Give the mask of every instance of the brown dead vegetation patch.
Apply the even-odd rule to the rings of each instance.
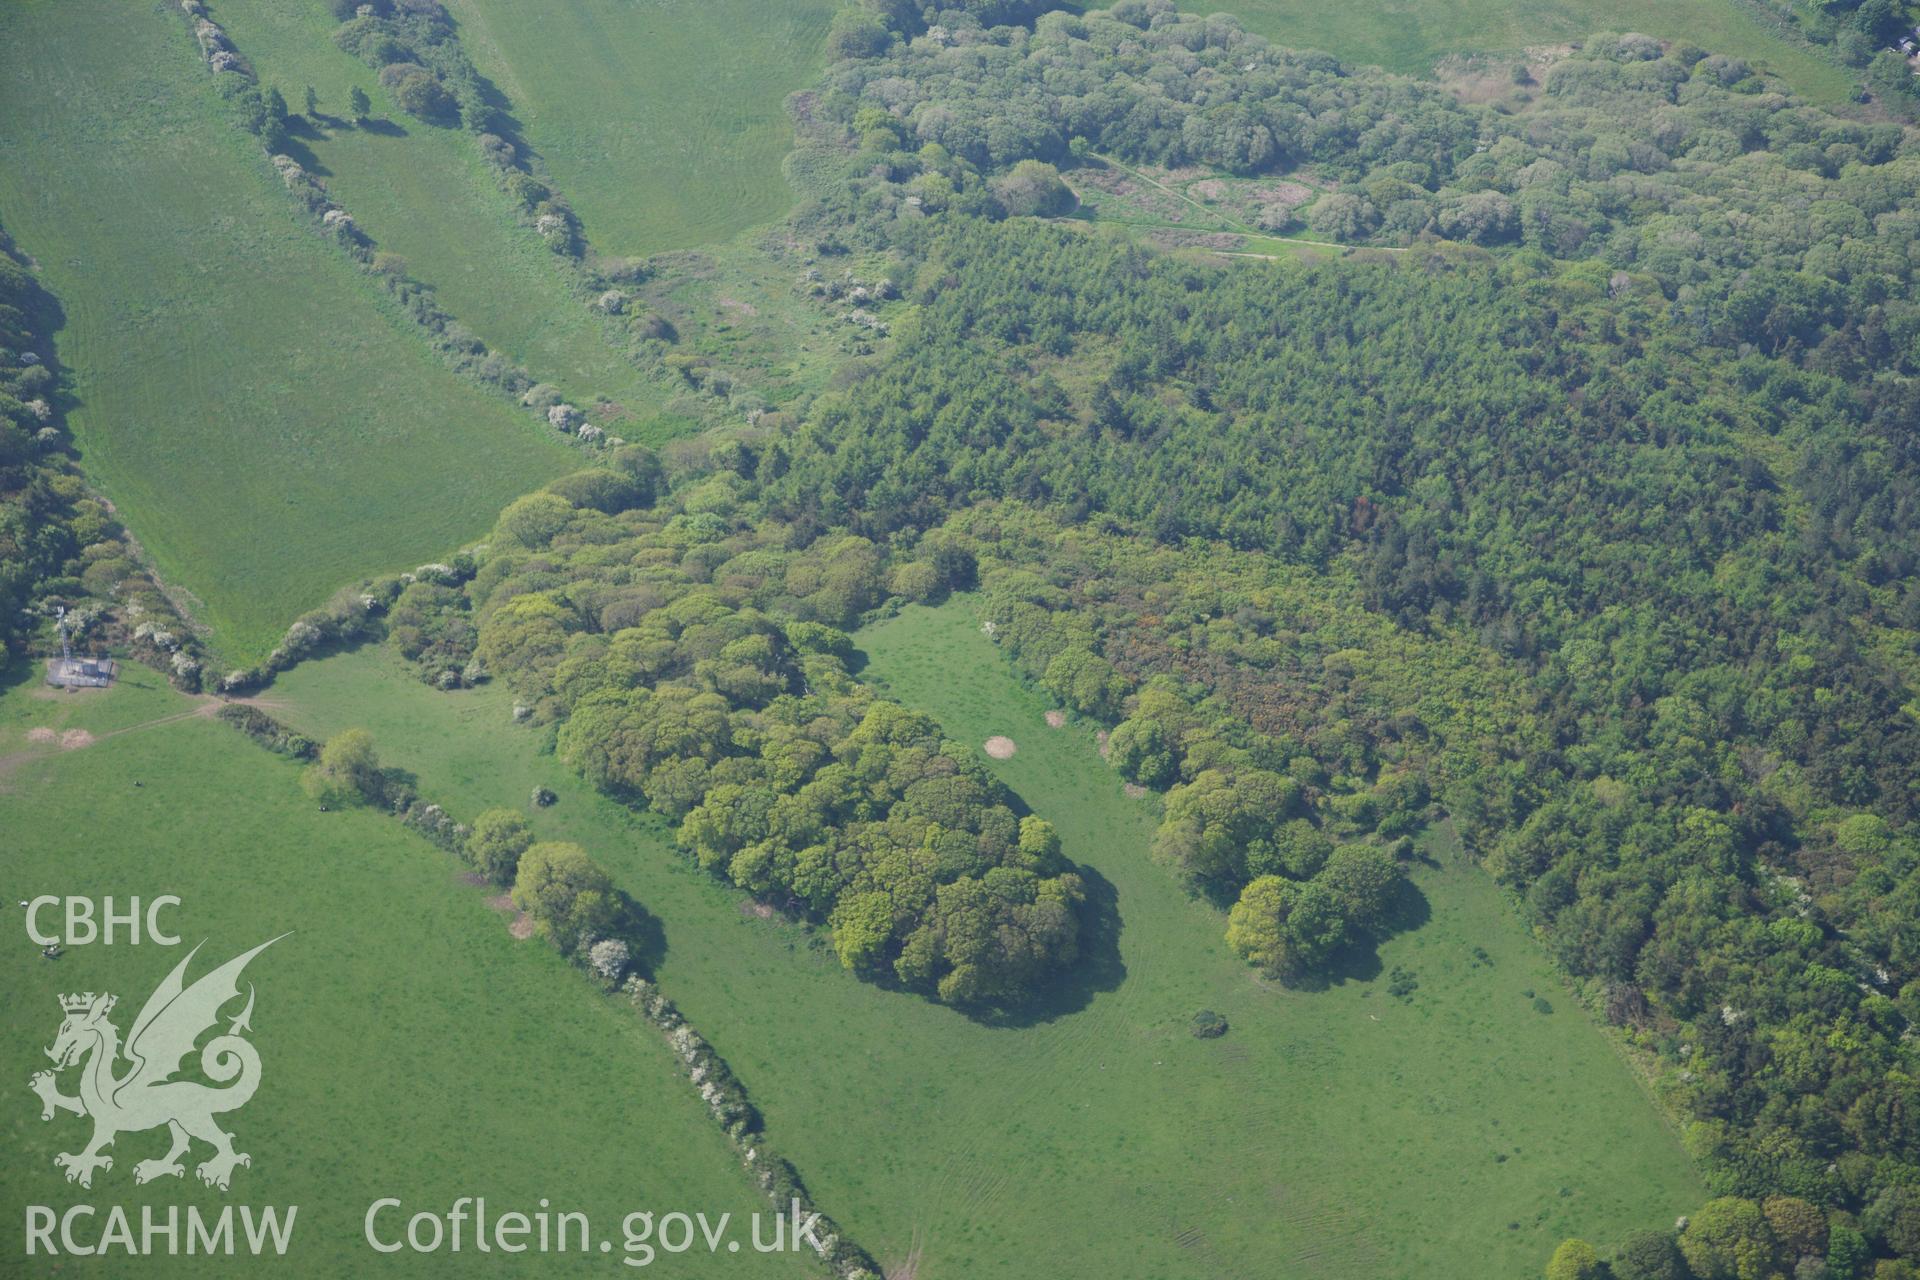
[[[983,746],[984,751],[992,758],[999,760],[1011,759],[1016,753],[1018,747],[1011,738],[1001,735],[996,735],[986,740]]]
[[[1064,727],[1068,721],[1065,711],[1055,709],[1045,712],[1045,721],[1050,728],[1059,729]]]
[[[1314,195],[1313,189],[1302,183],[1291,180],[1258,185],[1252,192],[1254,199],[1263,205],[1270,206],[1279,205],[1291,208],[1307,203]]]

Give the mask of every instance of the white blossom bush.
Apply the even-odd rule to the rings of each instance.
[[[282,647],[291,654],[305,653],[323,641],[325,635],[318,627],[309,622],[302,620],[291,625],[283,641]]]
[[[589,966],[609,983],[617,982],[623,977],[631,962],[631,954],[627,943],[621,939],[602,939],[593,944],[589,951]]]
[[[580,413],[574,405],[564,403],[551,406],[547,412],[548,422],[553,428],[562,432],[571,432],[579,421]]]

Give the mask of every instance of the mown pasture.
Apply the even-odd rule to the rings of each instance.
[[[620,1219],[635,1209],[731,1212],[738,1223],[764,1206],[658,1036],[615,1000],[600,996],[544,942],[514,940],[482,890],[462,882],[454,859],[384,815],[365,809],[322,813],[299,789],[297,764],[265,751],[139,666],[107,693],[51,694],[24,664],[13,666],[0,693],[0,814],[7,893],[0,972],[7,993],[0,1063],[11,1097],[3,1118],[8,1172],[0,1187],[0,1254],[33,1275],[74,1269],[72,1260],[24,1261],[24,1205],[125,1205],[138,1229],[140,1206],[298,1205],[293,1245],[279,1270],[297,1275],[474,1275],[474,1252],[378,1257],[361,1240],[367,1206],[384,1195],[442,1213],[461,1195],[486,1195],[494,1213],[551,1205],[589,1213],[594,1238],[620,1242]],[[193,1177],[134,1185],[133,1164],[164,1151],[165,1133],[124,1133],[88,1191],[66,1183],[52,1156],[85,1143],[87,1122],[65,1113],[46,1123],[26,1085],[61,1022],[60,994],[108,990],[121,1000],[113,1018],[124,1033],[146,997],[193,944],[206,940],[191,977],[289,929],[245,974],[257,991],[251,1039],[263,1060],[259,1093],[222,1122],[252,1159],[224,1196]],[[183,946],[74,946],[50,962],[28,938],[15,901],[41,895],[181,897],[164,920],[182,935]],[[101,1274],[254,1275],[262,1264],[250,1258],[149,1257],[132,1266],[117,1256],[92,1262]],[[743,1249],[738,1255],[663,1257],[674,1275],[804,1276],[803,1266]],[[566,1257],[486,1257],[489,1274],[550,1274]]]
[[[631,255],[715,243],[782,217],[792,200],[780,166],[793,141],[784,98],[809,84],[822,63],[826,29],[838,0],[785,0],[776,6],[748,0],[674,0],[640,5],[624,0],[585,0],[560,6],[519,4],[506,0],[450,0],[465,48],[476,65],[510,100],[524,132],[580,215],[588,238],[602,254]]]
[[[302,221],[251,137],[230,124],[188,30],[175,12],[98,0],[32,0],[0,13],[0,216],[66,311],[58,351],[73,380],[69,420],[88,469],[169,580],[193,593],[223,652],[239,661],[261,656],[295,615],[372,571],[413,566],[481,533],[502,503],[578,463],[533,417],[453,375],[373,284]]]
[[[988,1022],[852,979],[810,930],[761,915],[675,854],[656,822],[600,799],[539,748],[540,732],[513,728],[504,689],[436,694],[388,656],[365,651],[299,667],[275,687],[291,718],[315,731],[362,723],[437,796],[464,811],[545,784],[561,798],[535,825],[587,845],[663,923],[662,984],[741,1075],[818,1200],[890,1267],[917,1262],[922,1280],[1000,1275],[1477,1277],[1531,1274],[1562,1236],[1576,1231],[1604,1242],[1682,1211],[1703,1194],[1674,1136],[1603,1036],[1559,990],[1545,960],[1498,890],[1434,836],[1417,881],[1431,918],[1358,961],[1330,990],[1294,993],[1260,981],[1225,949],[1222,914],[1187,897],[1147,855],[1155,802],[1127,798],[1083,727],[1047,728],[1044,701],[1020,686],[962,603],[909,611],[860,635],[874,677],[971,745],[1005,733],[1019,745],[1014,758],[989,765],[1062,833],[1069,856],[1090,868],[1100,917],[1084,968],[1033,1017]],[[1225,1014],[1234,1029],[1217,1042],[1193,1038],[1188,1022],[1203,1007]],[[1409,1000],[1389,994],[1397,968],[1418,981]]]

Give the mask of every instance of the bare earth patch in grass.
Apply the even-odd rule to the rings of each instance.
[[[92,745],[95,739],[89,731],[82,729],[70,729],[60,734],[60,746],[62,750],[76,750]]]
[[[488,899],[486,905],[497,912],[509,916],[508,931],[514,939],[524,941],[531,938],[535,931],[534,924],[528,915],[515,904],[510,893],[502,893]]]
[[[1064,727],[1067,722],[1066,714],[1062,711],[1055,709],[1045,712],[1045,721],[1050,728],[1059,729]]]
[[[57,740],[58,735],[55,730],[45,727],[36,727],[29,730],[26,736],[28,743],[51,743]]]
[[[1013,740],[1005,736],[996,735],[987,739],[982,749],[993,759],[1003,760],[1012,758],[1017,751],[1017,747]]]

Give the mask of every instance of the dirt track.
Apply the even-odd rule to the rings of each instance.
[[[210,717],[224,702],[220,699],[202,694],[193,710],[176,713],[97,734],[78,728],[59,731],[42,727],[28,730],[28,742],[43,746],[38,750],[26,750],[0,755],[0,780],[4,778],[16,768],[27,761],[92,746],[102,741],[139,731],[191,719]]]

